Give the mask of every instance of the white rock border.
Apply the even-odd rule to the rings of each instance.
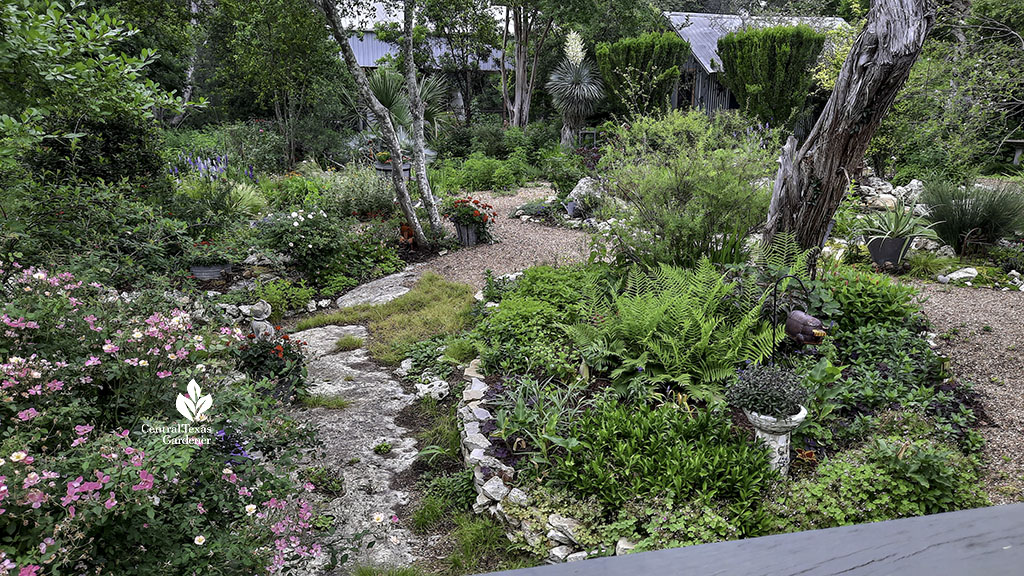
[[[499,520],[510,529],[506,536],[513,542],[521,540],[533,548],[545,541],[548,550],[547,563],[571,562],[586,559],[589,555],[578,542],[576,536],[580,523],[574,519],[554,513],[549,515],[543,532],[507,513],[508,506],[527,507],[531,499],[525,491],[509,485],[515,479],[515,469],[485,453],[492,443],[481,432],[481,425],[494,418],[485,399],[489,388],[478,372],[480,361],[476,358],[465,371],[464,379],[468,382],[457,407],[463,457],[466,465],[473,470],[474,487],[478,495],[472,509],[476,514],[488,513]]]

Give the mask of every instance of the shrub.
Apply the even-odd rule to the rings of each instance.
[[[599,43],[596,47],[597,64],[609,93],[617,103],[632,116],[652,113],[667,109],[670,95],[675,82],[679,77],[682,66],[690,52],[690,46],[674,30],[661,33],[651,32],[638,37],[624,38],[612,43]]]
[[[159,295],[140,295],[131,302],[110,297],[107,286],[86,284],[71,275],[4,263],[0,269],[2,299],[0,346],[5,355],[0,367],[8,400],[0,405],[0,451],[7,460],[0,483],[6,525],[19,527],[0,538],[2,548],[24,573],[60,573],[109,571],[132,575],[197,571],[242,574],[281,571],[286,556],[309,557],[320,552],[310,545],[307,527],[313,512],[288,476],[295,470],[294,449],[303,446],[304,432],[253,383],[222,384],[224,373],[233,367],[224,351],[242,338],[239,330],[194,324],[190,314],[170,307]],[[194,390],[214,396],[214,407],[183,434],[185,422],[174,415],[175,396]],[[73,534],[75,554],[61,553]]]
[[[248,341],[237,346],[233,352],[240,370],[255,381],[266,380],[273,386],[273,396],[281,400],[289,400],[293,394],[302,393],[307,373],[302,349],[305,343],[291,338],[288,334],[276,333],[273,338],[255,338],[253,334],[248,335]]]
[[[271,305],[271,311],[270,321],[276,323],[280,321],[286,311],[303,310],[313,296],[314,291],[306,286],[305,282],[294,283],[289,280],[280,278],[264,283],[258,281],[254,294],[255,298],[264,300]]]
[[[634,498],[651,498],[666,496],[681,501],[693,499],[705,503],[720,502],[730,513],[741,536],[759,535],[765,518],[760,501],[774,476],[768,466],[768,455],[763,446],[751,443],[746,436],[734,430],[726,414],[708,410],[688,411],[672,402],[653,407],[645,403],[634,404],[624,403],[607,394],[598,398],[590,409],[574,421],[568,434],[575,442],[571,448],[553,455],[552,480],[569,488],[582,499],[593,495],[612,514]]]
[[[472,153],[465,161],[462,165],[462,183],[468,190],[473,191],[490,190],[494,188],[495,174],[503,165],[502,161],[494,158],[485,156],[480,153]]]
[[[355,217],[363,221],[388,217],[395,211],[394,194],[390,183],[379,176],[372,167],[350,164],[339,170],[320,172],[319,180],[323,181],[326,187],[307,195],[301,204],[308,209],[318,206],[331,216],[337,218]]]
[[[313,285],[325,285],[329,279],[335,288],[341,280],[338,273],[357,280],[367,280],[401,269],[402,263],[398,258],[393,243],[392,229],[388,223],[361,227],[352,219],[343,220],[330,217],[323,210],[315,209],[272,214],[260,221],[259,232],[264,245],[291,258],[292,265],[305,274]]]
[[[497,281],[491,281],[489,292],[494,297],[500,292],[501,306],[482,319],[473,332],[473,338],[479,343],[482,363],[486,371],[522,374],[533,370],[562,375],[574,372],[576,362],[571,353],[572,347],[568,336],[558,326],[559,322],[573,323],[577,321],[581,312],[580,295],[595,289],[598,267],[565,267],[557,268],[542,266],[528,269],[514,282],[514,287],[497,285]]]
[[[134,286],[142,279],[164,274],[182,265],[181,257],[186,246],[192,243],[186,235],[186,223],[158,208],[134,199],[129,184],[122,182],[109,184],[98,181],[92,184],[61,185],[32,183],[24,189],[14,191],[15,204],[6,206],[12,218],[8,225],[22,237],[17,247],[27,262],[46,262],[64,266],[85,278],[94,278],[108,282],[119,288]]]
[[[741,107],[767,124],[790,126],[794,116],[804,109],[804,104],[813,84],[812,68],[825,43],[825,35],[805,25],[746,29],[730,33],[718,39],[718,52],[724,72],[723,82],[734,94]]]
[[[712,122],[698,110],[685,114],[673,112],[660,119],[638,118],[630,127],[619,129],[612,137],[599,164],[599,171],[606,174],[606,188],[625,202],[621,208],[610,202],[608,215],[617,218],[604,242],[620,262],[638,262],[653,268],[659,263],[693,267],[704,255],[716,262],[735,263],[746,261],[746,238],[763,224],[769,196],[770,156],[767,146],[772,146],[774,134],[744,126],[732,115],[720,114]]]
[[[250,166],[259,173],[282,173],[288,166],[287,150],[285,139],[269,121],[255,120],[253,121],[219,125],[213,130],[215,137],[224,144],[226,154],[243,166]]]
[[[560,146],[545,150],[542,154],[541,165],[543,177],[551,183],[554,190],[560,199],[564,200],[582,178],[588,174],[582,157],[572,152],[565,152]]]
[[[1012,235],[1016,229],[1024,225],[1024,192],[1014,185],[1004,184],[996,189],[969,184],[962,188],[949,181],[931,180],[925,186],[922,201],[930,207],[930,218],[935,222],[934,230],[945,243],[953,247],[958,255],[965,251],[967,241],[994,244],[1001,238]]]
[[[905,441],[899,438],[890,438],[877,441],[864,449],[846,452],[823,463],[812,477],[792,484],[774,507],[780,528],[787,531],[818,529],[970,508],[987,505],[987,498],[979,488],[979,481],[972,462],[948,447],[927,441]]]
[[[919,291],[912,286],[902,284],[887,276],[868,272],[858,271],[852,268],[841,266],[822,275],[822,280],[841,310],[841,314],[832,318],[841,330],[848,331],[872,324],[902,325],[908,322],[920,308],[916,300]]]
[[[153,120],[134,112],[116,114],[99,120],[75,111],[68,115],[58,113],[47,118],[45,132],[55,134],[84,133],[84,136],[73,141],[64,137],[48,139],[45,146],[36,147],[28,159],[29,169],[38,174],[48,174],[47,180],[59,179],[64,182],[83,182],[128,180],[132,185],[130,189],[136,198],[167,187],[166,173],[160,151],[160,138]]]
[[[471,137],[470,156],[479,155],[489,157],[493,159],[504,159],[510,150],[506,148],[505,135],[506,131],[499,120],[495,119],[474,124],[471,127]]]

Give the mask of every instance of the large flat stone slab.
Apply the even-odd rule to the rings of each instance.
[[[392,300],[408,292],[417,279],[419,274],[415,266],[410,266],[401,272],[364,284],[343,295],[337,299],[336,304],[339,308],[351,307],[361,304],[381,304]]]

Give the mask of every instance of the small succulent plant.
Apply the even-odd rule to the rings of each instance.
[[[740,407],[748,411],[776,418],[783,418],[797,414],[800,410],[800,404],[807,398],[808,392],[801,382],[800,378],[790,371],[774,366],[752,364],[738,372],[738,380],[726,390],[729,403]]]

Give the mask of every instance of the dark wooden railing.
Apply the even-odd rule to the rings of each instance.
[[[496,573],[509,576],[634,576],[657,575],[701,576],[724,575],[751,576],[1024,576],[1024,504],[1009,505],[860,525],[641,553]]]

